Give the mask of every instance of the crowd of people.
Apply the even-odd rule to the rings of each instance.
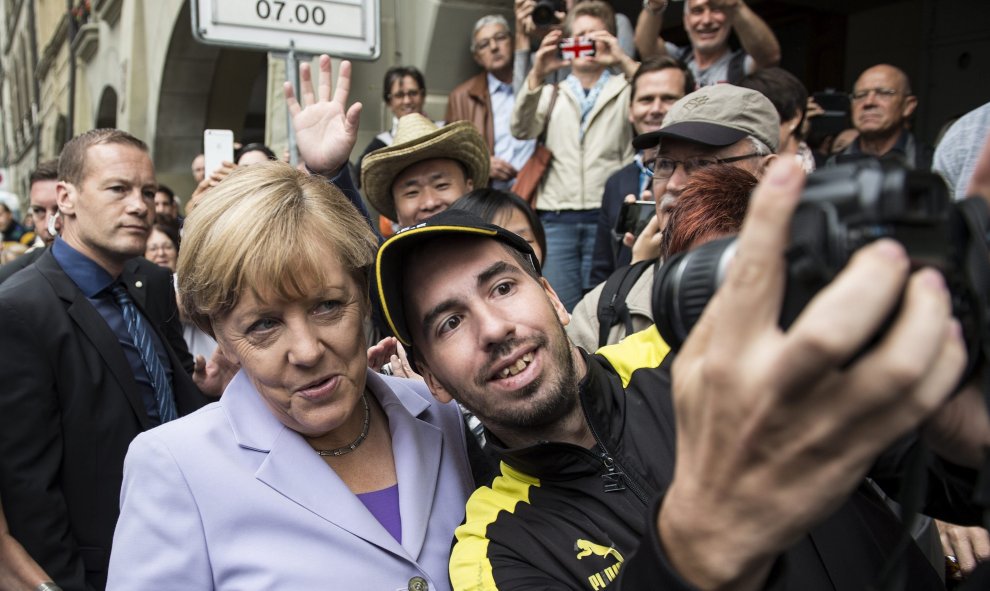
[[[348,102],[352,64],[300,66],[300,88],[284,87],[300,162],[295,168],[264,144],[239,145],[233,161],[207,171],[202,153],[191,162],[196,191],[186,200],[158,181],[146,142],[118,129],[94,129],[76,136],[30,177],[30,229],[17,222],[16,203],[0,202],[0,227],[9,261],[0,266],[0,385],[0,588],[15,591],[131,589],[593,589],[899,589],[990,588],[990,542],[985,521],[990,443],[985,368],[953,313],[956,285],[911,258],[910,247],[888,238],[869,241],[785,329],[781,327],[790,226],[808,172],[855,163],[939,174],[936,198],[965,200],[990,220],[990,102],[954,122],[933,150],[910,131],[917,100],[904,71],[884,63],[860,73],[848,94],[849,129],[811,130],[827,115],[796,76],[778,67],[782,50],[772,29],[742,0],[684,0],[687,46],[662,38],[668,0],[645,0],[634,23],[601,0],[514,1],[514,24],[499,14],[480,17],[465,44],[481,71],[451,91],[443,121],[425,115],[426,75],[412,65],[391,67],[382,84],[392,123],[362,150],[356,146],[361,105]],[[684,343],[666,342],[653,285],[667,261],[703,244],[737,235],[731,264],[718,270],[722,283]],[[649,216],[630,226],[629,212],[644,204]]]

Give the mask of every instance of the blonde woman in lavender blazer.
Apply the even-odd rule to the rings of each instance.
[[[463,521],[465,501],[473,486],[466,454],[463,424],[457,407],[436,402],[423,384],[369,372],[363,326],[369,308],[367,275],[378,244],[366,222],[334,186],[275,162],[238,169],[211,191],[188,219],[177,273],[185,315],[216,339],[223,355],[241,368],[217,403],[136,437],[128,452],[107,589],[204,590],[316,589],[449,590],[447,567],[454,529]]]

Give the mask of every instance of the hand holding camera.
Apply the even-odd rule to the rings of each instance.
[[[514,10],[517,28],[527,35],[533,34],[539,29],[546,30],[550,27],[559,24],[566,16],[566,4],[564,0],[515,0]]]
[[[859,485],[878,454],[943,404],[965,368],[966,353],[958,321],[952,318],[953,297],[941,273],[931,268],[912,270],[908,249],[892,239],[875,240],[858,249],[835,279],[816,294],[786,331],[779,326],[782,303],[786,297],[790,220],[800,198],[804,176],[795,160],[782,158],[773,163],[753,196],[732,259],[709,268],[722,282],[675,359],[672,376],[678,455],[675,473],[657,521],[661,539],[677,541],[665,546],[670,563],[692,583],[703,588],[736,588],[765,579],[776,556],[837,507]],[[866,354],[858,355],[886,323],[888,327]]]
[[[532,21],[536,27],[547,27],[558,24],[565,18],[567,9],[565,0],[536,0],[532,13]]]

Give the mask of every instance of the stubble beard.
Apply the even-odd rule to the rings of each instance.
[[[475,377],[472,385],[476,395],[464,397],[464,391],[441,383],[459,403],[478,417],[486,427],[498,432],[515,432],[529,434],[531,438],[534,432],[548,431],[573,412],[579,403],[578,390],[578,381],[568,339],[563,326],[558,320],[554,335],[541,335],[527,339],[508,339],[492,349],[486,368],[494,364],[498,358],[510,351],[518,349],[522,343],[535,345],[548,353],[548,361],[558,369],[550,374],[554,383],[546,383],[547,373],[530,383],[512,398],[526,399],[530,404],[508,409],[485,408],[483,402],[488,399],[487,385],[489,373],[483,371]]]

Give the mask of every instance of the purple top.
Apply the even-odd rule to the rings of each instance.
[[[397,484],[381,490],[358,494],[357,497],[394,538],[401,544],[401,523],[399,505],[398,485]]]

